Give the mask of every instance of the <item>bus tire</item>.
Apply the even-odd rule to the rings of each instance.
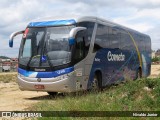
[[[57,92],[47,92],[48,94],[52,96],[55,96],[59,93]]]
[[[102,85],[102,77],[101,72],[96,72],[93,79],[92,89],[95,90],[102,91],[103,90]]]
[[[140,68],[138,68],[137,73],[137,77],[135,78],[140,79],[142,78],[142,69]]]

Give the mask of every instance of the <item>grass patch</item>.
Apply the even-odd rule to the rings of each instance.
[[[0,73],[0,82],[8,83],[11,82],[16,82],[17,80],[17,73],[16,72],[14,73]]]
[[[107,88],[102,92],[98,92],[100,93],[93,92],[81,95],[77,95],[73,96],[69,95],[65,96],[57,96],[56,98],[52,98],[48,100],[42,100],[44,101],[38,103],[33,106],[28,110],[37,111],[160,111],[160,79],[158,78],[151,79],[151,78],[145,79],[147,78],[139,80],[133,81],[127,81],[129,82],[122,84],[117,85],[119,86],[112,86],[108,88]],[[103,119],[101,118],[92,118],[95,119]],[[72,118],[66,118],[68,119],[74,119]],[[66,119],[65,118],[61,118],[64,119]],[[77,118],[80,119],[82,118]],[[110,118],[113,119],[115,118]],[[133,119],[135,118],[130,118]],[[149,119],[151,118],[146,118]]]

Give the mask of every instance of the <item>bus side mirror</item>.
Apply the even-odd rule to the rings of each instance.
[[[14,37],[20,34],[23,34],[24,33],[24,29],[23,31],[13,32],[10,36],[9,43],[9,47],[13,47],[13,41]]]
[[[75,43],[75,38],[76,34],[80,31],[86,30],[88,28],[84,27],[76,27],[72,29],[71,30],[69,34],[69,45],[74,45]]]

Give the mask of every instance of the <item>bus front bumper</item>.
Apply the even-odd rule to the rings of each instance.
[[[60,79],[56,78],[42,78],[40,82],[39,83],[37,79],[39,78],[33,78],[23,77],[20,75],[18,75],[18,83],[19,87],[21,90],[36,91],[54,92],[74,92],[75,90],[74,83],[73,79],[67,78]],[[40,88],[37,88],[37,86],[40,86]]]

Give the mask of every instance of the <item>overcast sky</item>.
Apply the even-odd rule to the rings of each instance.
[[[51,16],[55,16],[59,15],[66,16],[71,14],[78,15],[89,15],[101,17],[131,28],[136,30],[147,34],[151,36],[152,42],[152,49],[157,50],[160,46],[160,0],[121,0],[123,1],[117,0],[0,0],[0,56],[4,55],[12,57],[18,57],[18,50],[20,42],[21,36],[16,38],[14,42],[14,46],[11,50],[8,45],[9,37],[12,32],[25,29],[28,23],[34,19]]]

